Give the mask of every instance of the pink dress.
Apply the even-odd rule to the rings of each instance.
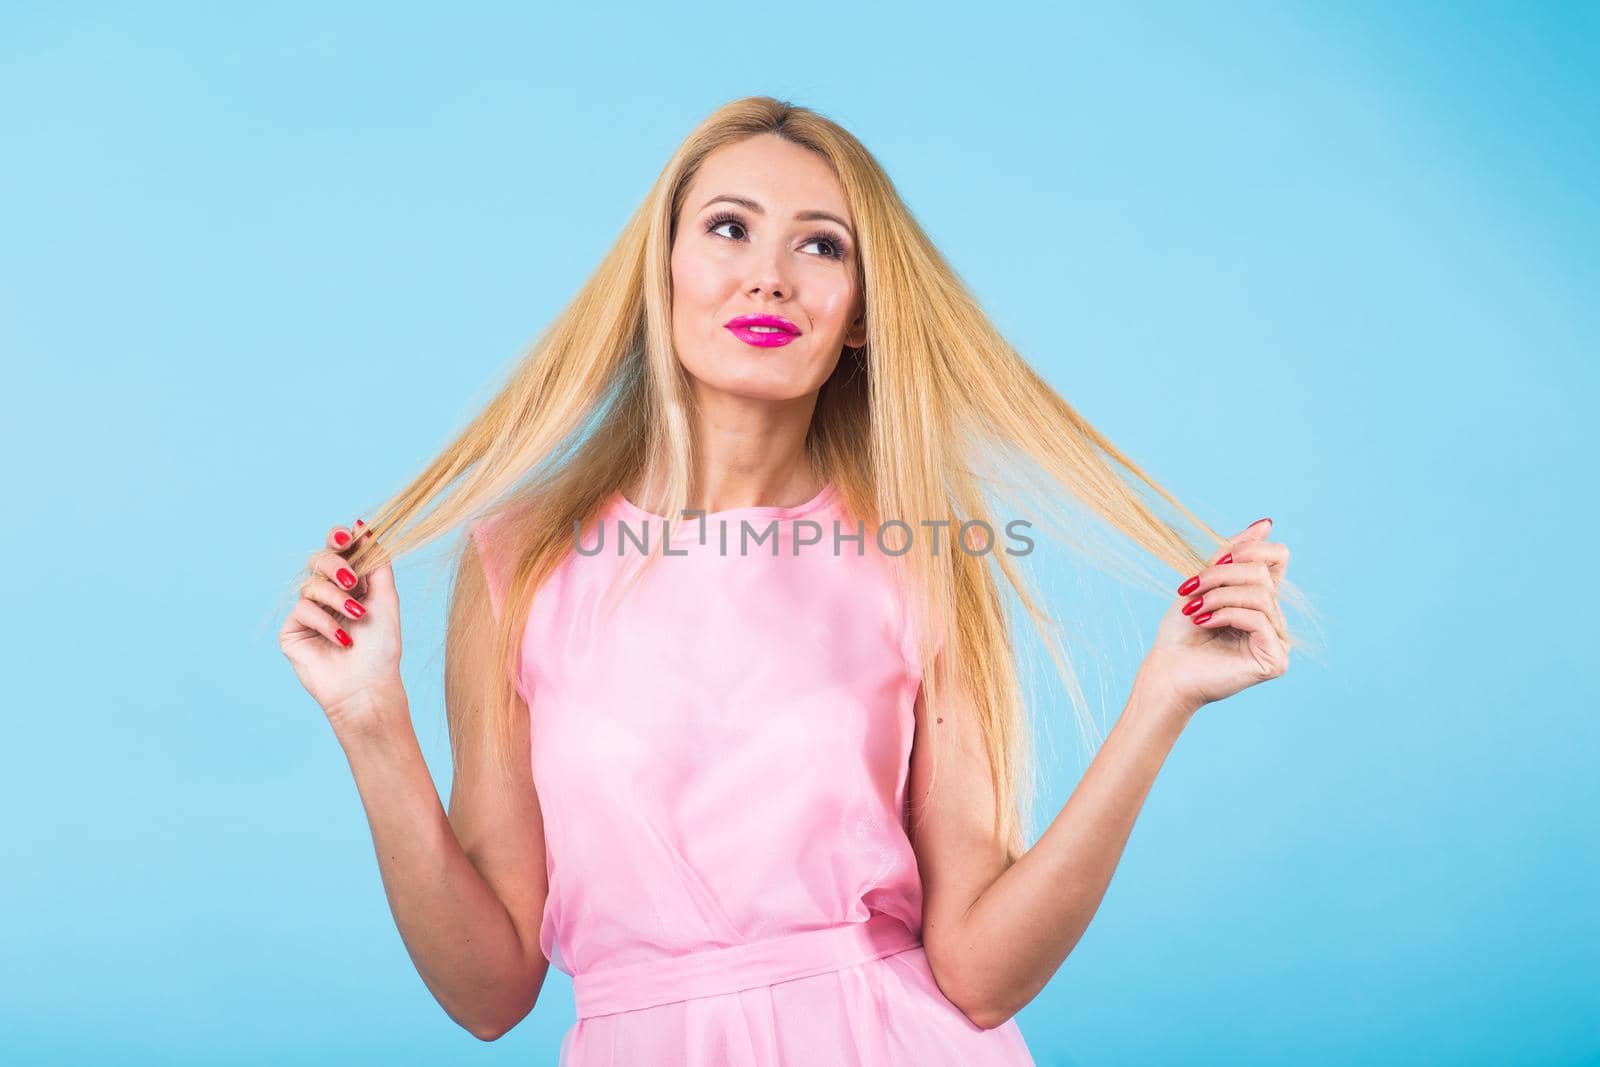
[[[536,595],[524,635],[516,684],[530,708],[531,764],[543,816],[550,888],[538,938],[548,960],[572,979],[577,1019],[561,1044],[560,1067],[800,1067],[916,1067],[1033,1064],[1015,1019],[988,1031],[973,1024],[938,988],[921,945],[921,882],[907,832],[906,789],[920,671],[892,558],[878,551],[871,527],[848,518],[831,483],[801,506],[731,508],[675,527],[670,550],[610,614],[600,602],[614,570],[638,564],[641,551],[623,532],[659,543],[663,522],[616,493],[578,543],[595,555],[573,551]],[[473,525],[497,615],[503,595],[491,527]]]

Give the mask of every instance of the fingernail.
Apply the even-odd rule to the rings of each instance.
[[[1178,595],[1186,596],[1193,592],[1197,589],[1199,583],[1198,574],[1186,580],[1177,590]]]
[[[336,636],[341,643],[346,647],[351,647],[352,640],[347,633],[340,628],[336,628]]]
[[[1183,607],[1182,613],[1186,615],[1191,615],[1203,604],[1203,597],[1196,597]]]
[[[335,532],[334,539],[337,546],[342,547],[350,541],[350,535],[341,530]]]
[[[349,569],[340,567],[336,573],[336,580],[346,589],[352,589],[356,583],[356,577]]]
[[[1233,558],[1231,552],[1227,552],[1223,557],[1216,561],[1216,565],[1219,565],[1231,563]]]
[[[1195,625],[1200,625],[1212,618],[1214,612],[1207,612],[1202,615],[1192,617]]]
[[[1269,517],[1263,517],[1263,518],[1256,520],[1256,522],[1251,524],[1253,526],[1265,522],[1270,524],[1273,520]]]
[[[366,536],[370,538],[372,536],[371,529],[364,524],[362,520],[358,518],[355,523],[356,527],[361,528]]]
[[[359,603],[352,599],[347,599],[345,603],[345,609],[347,613],[356,618],[361,618],[364,614],[364,609]]]

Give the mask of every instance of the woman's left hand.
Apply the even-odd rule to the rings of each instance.
[[[1277,600],[1277,590],[1286,570],[1290,553],[1286,545],[1267,540],[1272,520],[1262,519],[1243,530],[1213,564],[1179,585],[1179,597],[1160,622],[1155,642],[1138,672],[1145,681],[1175,698],[1178,707],[1191,712],[1256,684],[1282,675],[1288,669],[1287,626]]]

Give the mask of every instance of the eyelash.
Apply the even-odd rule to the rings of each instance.
[[[843,260],[848,249],[844,241],[829,231],[819,231],[805,238],[805,243],[816,241],[825,241],[834,248],[834,252],[824,254],[824,258]],[[742,217],[732,212],[724,211],[718,213],[707,220],[706,232],[726,240],[736,240],[712,232],[717,228],[730,222],[736,223],[743,229],[746,225]]]

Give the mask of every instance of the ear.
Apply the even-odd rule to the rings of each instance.
[[[867,341],[867,330],[864,313],[854,320],[844,342],[848,347],[859,348],[865,345]]]

